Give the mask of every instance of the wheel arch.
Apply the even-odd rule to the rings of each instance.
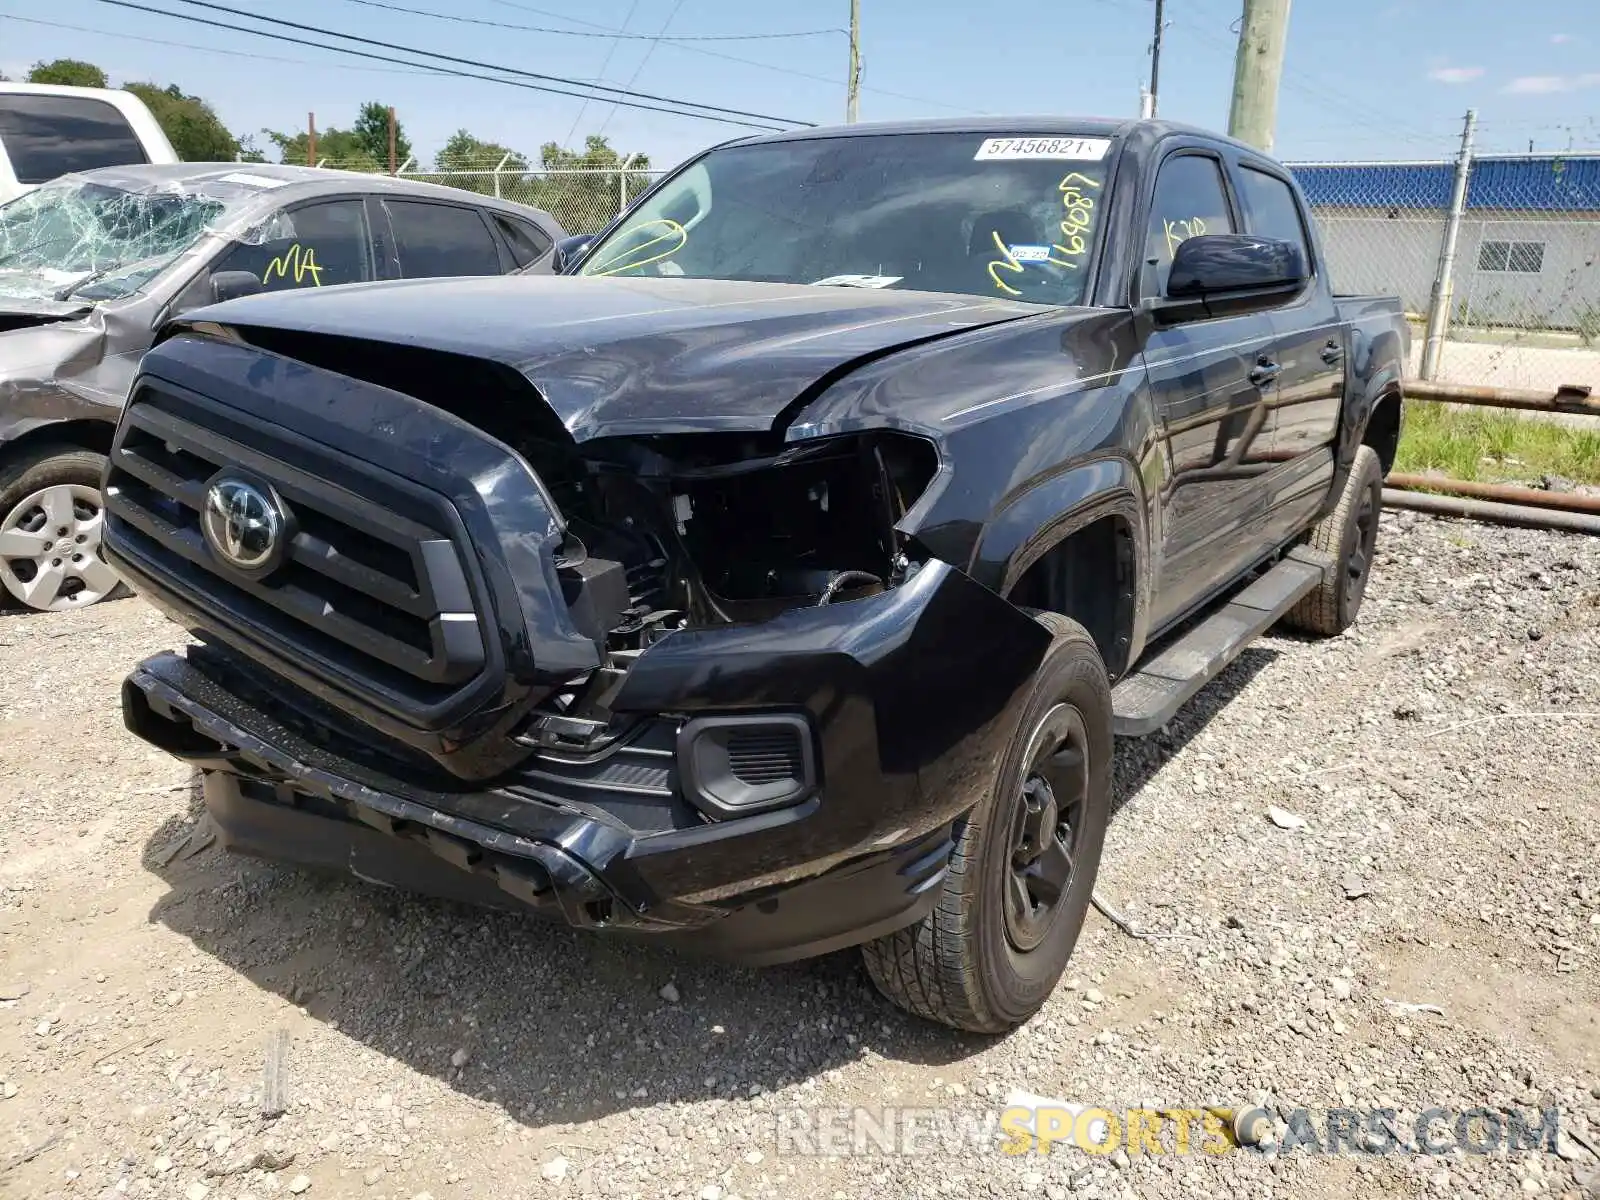
[[[1079,466],[1023,493],[988,525],[974,560],[975,574],[1016,605],[1060,613],[1081,623],[1095,639],[1111,678],[1119,677],[1141,652],[1150,587],[1146,510],[1132,465],[1118,457]]]
[[[60,448],[91,451],[109,456],[116,427],[113,422],[90,418],[34,424],[23,432],[0,442],[0,467],[35,458],[41,451]]]
[[[1402,423],[1402,396],[1399,384],[1396,380],[1387,385],[1375,399],[1367,417],[1360,444],[1371,446],[1378,454],[1383,473],[1386,477],[1393,468],[1397,455]]]

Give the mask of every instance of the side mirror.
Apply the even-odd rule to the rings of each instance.
[[[1266,306],[1300,290],[1310,277],[1301,247],[1289,242],[1243,234],[1216,234],[1191,237],[1179,244],[1173,258],[1166,289],[1166,299],[1183,302],[1202,301],[1214,311],[1219,303],[1233,309]]]
[[[217,272],[210,278],[211,297],[214,303],[261,293],[264,289],[261,280],[251,272],[234,270]]]
[[[553,269],[556,274],[564,274],[585,252],[595,239],[595,235],[585,234],[571,236],[557,241],[554,248]]]

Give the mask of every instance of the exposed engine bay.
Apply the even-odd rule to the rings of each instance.
[[[898,583],[907,566],[893,527],[928,484],[936,465],[931,445],[906,435],[874,433],[764,450],[757,439],[742,435],[697,434],[673,438],[600,440],[577,448],[542,442],[517,446],[546,485],[569,525],[557,567],[578,626],[613,653],[641,650],[664,634],[680,628],[761,620],[793,607],[862,597]]]

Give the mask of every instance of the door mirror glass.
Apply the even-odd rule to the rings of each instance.
[[[242,270],[224,270],[212,274],[210,281],[211,298],[214,303],[259,293],[264,290],[261,280],[251,272]]]
[[[594,240],[594,235],[584,234],[569,237],[556,241],[553,266],[556,273],[563,273],[580,258]]]

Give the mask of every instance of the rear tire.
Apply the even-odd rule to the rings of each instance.
[[[1333,637],[1345,631],[1356,619],[1370,575],[1382,502],[1383,471],[1378,455],[1371,446],[1359,446],[1337,506],[1312,532],[1309,545],[1334,557],[1336,569],[1284,617],[1285,626],[1320,637]]]
[[[895,1004],[918,1016],[969,1032],[1002,1033],[1026,1021],[1047,1001],[1066,967],[1089,907],[1109,816],[1113,741],[1111,699],[1105,668],[1092,638],[1079,624],[1051,612],[1036,615],[1054,637],[1035,676],[1015,736],[997,763],[991,793],[959,826],[949,871],[933,911],[915,925],[862,946],[866,969],[877,988]]]
[[[128,593],[126,587],[102,557],[103,501],[99,487],[107,459],[97,452],[66,446],[44,447],[28,458],[0,468],[0,605],[8,603],[43,611],[63,611],[81,608]]]

